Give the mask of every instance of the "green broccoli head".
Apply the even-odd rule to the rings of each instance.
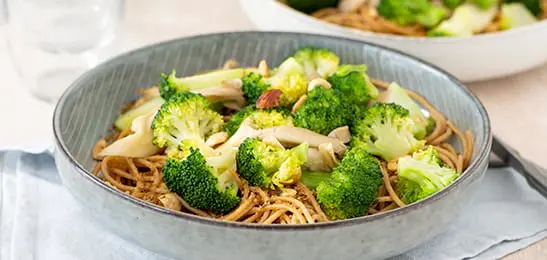
[[[366,65],[355,65],[345,64],[340,66],[336,72],[332,76],[328,78],[328,82],[332,85],[332,88],[341,91],[345,96],[346,100],[358,105],[366,105],[372,99],[376,99],[379,95],[379,91],[372,83],[366,73],[367,69]]]
[[[293,126],[293,118],[288,110],[279,108],[277,109],[257,109],[254,104],[246,107],[236,113],[225,123],[224,127],[224,131],[228,133],[229,137],[237,131],[244,120],[248,119],[250,126],[256,129],[263,129],[272,127],[277,126]]]
[[[242,78],[243,84],[242,89],[249,103],[255,103],[262,93],[270,89],[278,89],[282,91],[281,100],[281,106],[289,106],[296,102],[299,98],[307,92],[307,79],[305,76],[303,68],[300,65],[293,57],[289,57],[277,68],[272,71],[272,77],[263,77],[262,75],[253,72],[246,75]]]
[[[420,141],[415,138],[412,131],[415,123],[410,116],[408,110],[401,106],[394,103],[376,103],[364,113],[364,118],[357,121],[352,129],[352,141],[351,145],[354,147],[362,147],[372,154],[379,156],[388,161],[394,159],[407,155],[425,146],[425,140]]]
[[[167,148],[167,153],[173,155],[177,153],[179,158],[189,151],[183,151],[180,154],[177,150],[192,147],[198,148],[207,155],[211,154],[211,148],[205,144],[206,138],[220,130],[223,124],[223,120],[221,115],[211,109],[209,102],[202,95],[189,92],[177,93],[161,106],[152,123],[152,127],[154,139],[153,140],[154,144],[161,148]]]
[[[437,24],[447,16],[448,12],[443,7],[432,5],[430,1],[426,0],[381,0],[377,7],[378,13],[387,19],[392,20],[401,25],[408,25],[418,23],[428,28]]]
[[[494,5],[498,3],[499,0],[467,0],[467,2],[471,3],[484,10],[488,9]],[[538,0],[537,2],[539,2]]]
[[[175,158],[169,158],[162,169],[163,179],[168,188],[183,198],[190,206],[217,214],[224,214],[229,212],[235,208],[240,202],[241,198],[238,194],[238,187],[236,181],[229,170],[233,168],[235,164],[235,151],[228,151],[223,154],[206,158],[198,149],[190,148],[188,156],[182,160]]]
[[[292,184],[299,180],[301,175],[301,165],[306,162],[307,154],[307,144],[304,143],[290,150],[266,144],[257,138],[246,138],[239,147],[236,159],[238,172],[242,178],[246,179],[251,185],[266,188],[282,187],[287,184]]]
[[[418,104],[407,94],[406,90],[399,86],[396,82],[391,83],[382,99],[382,102],[387,103],[395,103],[403,107],[409,111],[409,116],[413,119],[415,123],[413,127],[413,132],[416,138],[423,139],[427,134],[427,129],[429,122],[428,120],[421,110]]]
[[[380,167],[375,157],[370,154],[364,149],[360,147],[354,147],[344,157],[339,165],[335,168],[327,181],[320,182],[316,189],[317,198],[322,208],[331,220],[338,220],[352,218],[362,216],[366,214],[369,207],[376,197],[378,189],[382,181],[382,175]]]
[[[162,78],[159,84],[159,89],[161,97],[167,100],[176,93],[202,89],[218,86],[225,80],[235,79],[243,77],[247,73],[254,70],[240,68],[225,70],[219,70],[203,74],[185,77],[176,77],[176,70],[174,70],[168,75],[161,73]]]
[[[460,175],[455,170],[444,165],[438,154],[437,150],[431,146],[424,150],[415,152],[412,156],[406,156],[398,159],[398,178],[397,186],[402,200],[406,203],[413,203],[429,196],[433,194],[447,186]]]
[[[295,59],[303,68],[306,76],[310,78],[316,73],[321,77],[325,79],[334,73],[337,69],[339,65],[340,60],[338,56],[330,50],[323,48],[310,47],[306,46],[299,49],[292,55]]]
[[[298,127],[306,128],[323,135],[326,135],[336,128],[343,126],[348,126],[353,123],[354,115],[353,106],[345,101],[346,97],[341,92],[331,88],[328,89],[317,85],[309,94],[305,102],[294,114],[294,125]]]
[[[462,4],[463,0],[444,0],[442,1],[445,6],[451,9],[453,9],[457,7],[461,4]]]

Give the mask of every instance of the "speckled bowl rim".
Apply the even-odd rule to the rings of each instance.
[[[83,74],[70,85],[60,98],[54,110],[53,125],[54,136],[56,144],[59,149],[55,149],[55,153],[61,153],[79,173],[87,180],[97,185],[107,192],[111,193],[144,209],[198,223],[220,227],[266,230],[287,230],[298,231],[321,229],[327,229],[350,225],[355,225],[404,214],[411,211],[417,210],[433,202],[442,198],[474,174],[489,157],[492,138],[490,119],[481,101],[457,79],[445,71],[433,65],[418,58],[393,49],[367,42],[340,37],[306,33],[266,31],[250,31],[237,31],[194,35],[194,36],[178,38],[149,45],[115,56]],[[310,224],[292,224],[282,225],[254,224],[214,219],[193,215],[188,213],[175,211],[163,208],[148,202],[135,198],[108,185],[90,172],[74,158],[61,138],[60,133],[61,113],[68,98],[82,83],[88,79],[87,75],[99,70],[109,69],[123,61],[125,57],[161,46],[172,44],[178,41],[205,38],[216,36],[227,36],[233,33],[251,35],[257,37],[264,35],[281,35],[322,38],[353,43],[365,46],[367,45],[385,52],[391,52],[406,57],[419,63],[446,76],[454,85],[465,93],[475,104],[485,124],[485,128],[482,132],[482,137],[485,142],[480,145],[478,156],[473,159],[468,167],[461,176],[444,189],[427,198],[404,207],[373,215],[364,216],[350,219]]]
[[[446,37],[413,37],[366,31],[342,26],[324,21],[301,12],[283,4],[276,0],[268,0],[296,16],[306,20],[310,22],[314,22],[326,28],[327,29],[334,30],[347,35],[357,36],[361,38],[365,38],[370,37],[384,40],[399,41],[406,41],[420,43],[430,43],[441,44],[458,43],[462,41],[481,40],[500,40],[499,37],[510,36],[517,36],[522,33],[527,33],[538,29],[538,27],[547,27],[547,20],[540,20],[539,22],[532,24],[515,28],[508,30],[491,33],[471,35],[472,36]]]

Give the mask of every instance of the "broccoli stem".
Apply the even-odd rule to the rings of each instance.
[[[312,190],[315,190],[320,183],[329,179],[332,173],[328,172],[322,172],[316,171],[318,172],[303,172],[301,179],[301,183],[302,183]]]

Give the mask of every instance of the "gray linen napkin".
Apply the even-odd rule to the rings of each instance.
[[[119,238],[89,217],[83,208],[78,205],[61,183],[50,155],[42,154],[37,155],[21,153],[7,152],[0,156],[1,183],[0,206],[1,223],[0,258],[8,260],[78,259],[148,259],[169,260],[167,258],[148,251]],[[423,246],[394,258],[395,260],[414,259],[496,259],[526,246],[547,236],[547,201],[528,186],[522,177],[510,169],[489,170],[474,201],[451,226],[447,227],[447,231]]]

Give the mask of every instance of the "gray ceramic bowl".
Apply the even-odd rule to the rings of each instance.
[[[398,255],[425,242],[441,232],[455,219],[469,202],[487,168],[491,142],[490,124],[486,111],[475,96],[453,77],[414,58],[374,45],[356,41],[331,37],[303,34],[256,32],[239,32],[233,33],[208,35],[179,39],[150,46],[122,55],[95,68],[81,77],[64,93],[57,106],[54,117],[54,129],[56,144],[55,158],[64,184],[95,218],[119,235],[148,249],[176,258],[207,260],[212,259],[377,259]],[[90,155],[94,143],[110,129],[122,105],[136,98],[136,89],[149,87],[158,82],[160,73],[176,68],[178,73],[186,75],[221,66],[226,59],[235,58],[244,65],[256,65],[260,59],[266,58],[270,64],[278,64],[292,51],[302,45],[314,45],[332,49],[341,57],[342,63],[367,63],[371,77],[397,82],[422,94],[460,128],[471,130],[475,138],[473,159],[470,166],[461,177],[444,190],[418,203],[382,214],[322,224],[274,226],[270,225],[255,225],[211,220],[179,212],[173,212],[133,198],[112,188],[89,173],[95,164]]]

